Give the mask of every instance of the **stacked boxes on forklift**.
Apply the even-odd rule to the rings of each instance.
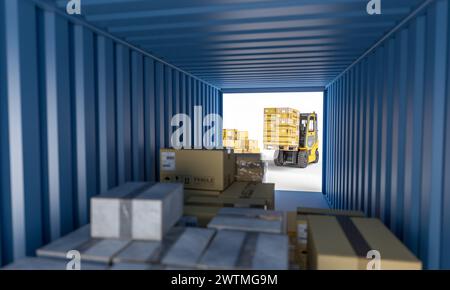
[[[281,147],[286,147],[282,150],[295,150],[299,144],[299,111],[291,108],[264,108],[264,147],[269,150],[278,149]]]

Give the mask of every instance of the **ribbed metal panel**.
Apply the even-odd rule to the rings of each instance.
[[[30,1],[5,0],[0,2],[0,172],[0,263],[4,264],[24,255],[33,255],[36,248],[88,222],[89,216],[89,198],[120,183],[131,180],[155,180],[158,175],[158,149],[169,145],[171,115],[181,112],[189,112],[192,118],[192,105],[203,105],[206,112],[220,112],[219,107],[212,107],[213,103],[221,104],[221,96],[218,89],[127,45],[72,21],[50,10],[45,10]],[[192,90],[194,84],[203,90]]]
[[[427,269],[450,268],[450,189],[449,185],[450,127],[450,81],[450,6],[448,0],[437,0],[402,27],[328,86],[326,90],[326,137],[325,192],[331,206],[336,208],[364,210],[368,215],[381,218],[408,247],[422,259]]]
[[[370,1],[360,0],[180,0],[116,0],[112,1],[82,0],[82,19],[146,50],[224,89],[324,87],[362,53],[420,4],[424,0],[390,0],[382,1],[382,14],[374,16],[367,15],[366,5]],[[38,2],[56,2],[59,9],[64,10],[67,4],[67,0],[32,0]]]

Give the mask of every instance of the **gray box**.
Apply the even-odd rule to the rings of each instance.
[[[91,234],[93,238],[114,238],[148,240],[162,240],[164,235],[178,220],[181,216],[183,211],[183,184],[152,183],[132,182],[123,185],[113,189],[107,193],[91,198],[91,221],[92,225]]]
[[[282,212],[272,211],[268,211],[260,209],[229,208],[228,208],[222,208],[218,213],[216,217],[214,217],[208,225],[208,228],[212,228],[220,230],[239,230],[253,232],[271,233],[280,234],[284,234],[284,215]]]

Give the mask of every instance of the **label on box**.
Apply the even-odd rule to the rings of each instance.
[[[162,152],[161,155],[161,167],[163,171],[175,171],[176,166],[175,157],[175,152]]]
[[[194,177],[193,178],[193,183],[196,184],[200,184],[213,185],[215,182],[214,177],[210,176],[196,176]]]

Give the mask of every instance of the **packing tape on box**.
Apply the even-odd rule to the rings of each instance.
[[[370,246],[356,226],[355,226],[350,217],[346,216],[335,216],[348,241],[358,257],[366,258],[368,252],[372,250]]]
[[[120,236],[132,236],[132,223],[131,219],[132,215],[132,204],[131,200],[137,197],[153,186],[155,184],[145,184],[137,189],[122,197],[120,201],[120,221],[119,225],[120,229]]]

